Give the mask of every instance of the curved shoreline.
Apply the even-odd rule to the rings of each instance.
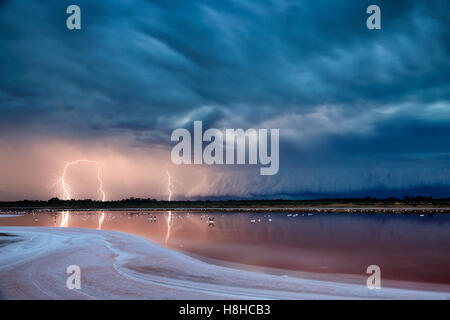
[[[450,293],[446,292],[384,288],[377,290],[368,290],[365,285],[350,284],[327,281],[279,276],[235,269],[209,264],[186,255],[157,245],[141,237],[114,231],[102,231],[87,229],[37,227],[0,227],[0,233],[17,235],[16,240],[0,248],[0,299],[7,299],[450,299]],[[81,290],[70,290],[65,287],[68,275],[64,272],[69,265],[78,265],[81,269]]]

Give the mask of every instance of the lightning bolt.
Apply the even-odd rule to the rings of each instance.
[[[71,192],[69,186],[65,180],[66,175],[68,170],[71,166],[76,165],[80,163],[88,163],[95,164],[97,167],[97,178],[99,185],[99,193],[101,196],[103,202],[106,201],[106,194],[103,189],[103,181],[101,175],[103,164],[103,163],[94,160],[90,160],[80,159],[82,160],[77,160],[69,162],[66,163],[64,167],[62,176],[59,180],[63,191],[63,196],[64,200],[71,200],[72,198]]]
[[[171,201],[172,197],[172,179],[170,174],[168,164],[166,169],[167,181],[167,187],[168,197],[168,201]],[[165,244],[167,245],[168,240],[170,236],[170,232],[172,219],[172,212],[170,209],[168,214],[167,221],[167,232],[165,240]]]

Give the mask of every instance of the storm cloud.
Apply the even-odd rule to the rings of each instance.
[[[212,197],[301,197],[305,194],[335,194],[370,193],[378,189],[399,190],[431,188],[431,195],[445,195],[450,185],[450,70],[449,1],[377,1],[381,10],[382,30],[367,30],[366,25],[368,1],[305,1],[283,0],[174,1],[114,0],[109,1],[79,0],[72,3],[57,0],[41,1],[5,1],[0,2],[0,147],[12,153],[10,146],[32,144],[53,139],[80,146],[120,140],[121,144],[110,144],[110,148],[149,150],[166,150],[169,158],[170,134],[175,128],[185,127],[191,129],[194,120],[202,120],[205,127],[224,128],[280,128],[280,173],[272,177],[259,177],[253,167],[207,167],[196,185],[179,189],[179,198]],[[70,4],[79,4],[82,14],[82,29],[77,31],[66,29],[66,7]],[[10,191],[0,180],[0,197]],[[27,191],[24,196],[47,197],[39,192]],[[193,170],[188,165],[176,170]]]

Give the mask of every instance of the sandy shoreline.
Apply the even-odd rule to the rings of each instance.
[[[210,264],[159,246],[141,237],[114,231],[101,231],[85,229],[33,227],[0,227],[0,233],[13,234],[22,241],[14,241],[0,247],[0,299],[7,299],[450,299],[450,293],[444,292],[383,288],[379,290],[368,290],[365,285],[277,276],[228,268]],[[68,275],[64,272],[69,265],[78,265],[81,269],[81,290],[70,290],[65,287]]]

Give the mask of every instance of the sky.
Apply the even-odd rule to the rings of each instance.
[[[0,200],[43,199],[63,195],[60,179],[66,163],[80,158],[101,162],[101,177],[108,200],[135,197],[168,199],[168,173],[172,182],[173,199],[291,198],[298,199],[323,197],[424,195],[438,197],[450,197],[450,3],[446,1],[358,1],[230,0],[216,1],[72,0],[24,1],[0,0]],[[202,120],[204,128],[278,128],[280,132],[280,170],[273,176],[259,176],[259,165],[174,165],[170,159],[172,131],[178,128],[192,129],[194,120]],[[94,163],[83,163],[70,168],[65,177],[74,198],[100,199],[97,169]],[[381,30],[369,30],[366,26],[366,7],[375,3],[381,8]],[[68,30],[66,9],[71,3],[81,7],[81,30]]]

